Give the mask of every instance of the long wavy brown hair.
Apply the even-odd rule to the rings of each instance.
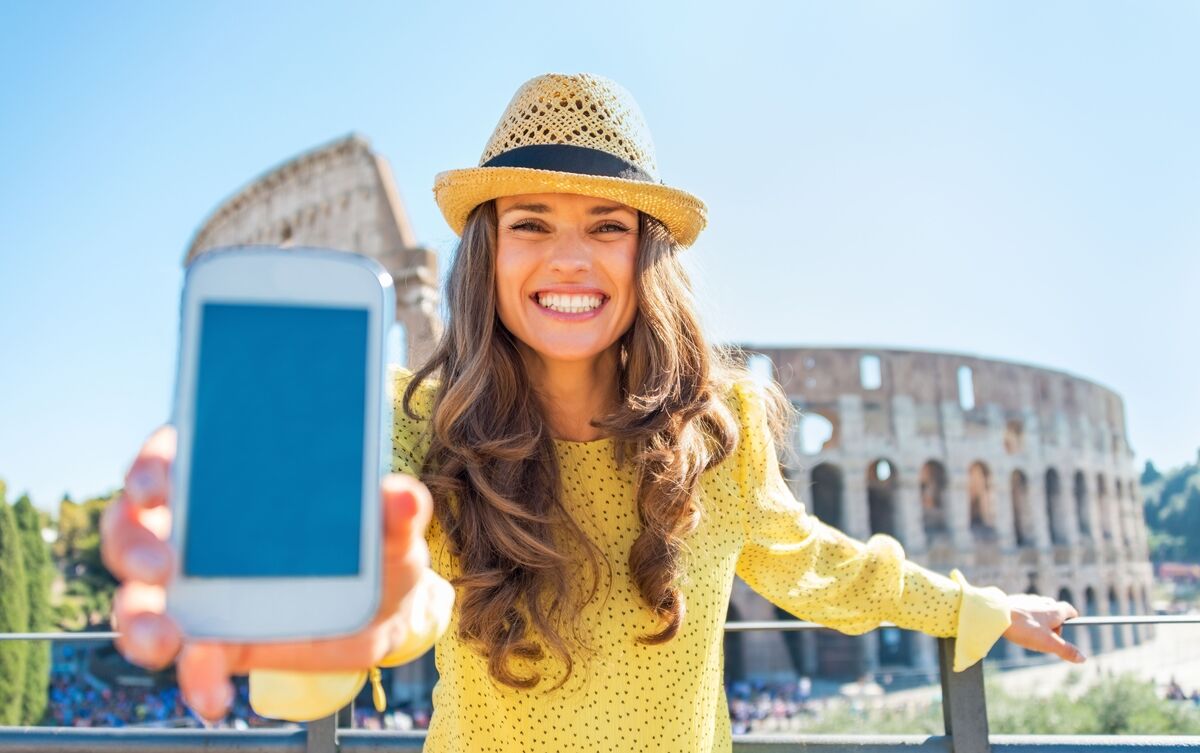
[[[545,650],[529,632],[532,627],[567,668],[554,691],[571,675],[575,660],[562,631],[571,632],[579,650],[591,651],[578,640],[576,620],[581,606],[595,597],[607,559],[569,515],[559,496],[559,469],[553,439],[513,337],[497,315],[495,264],[497,218],[494,200],[472,211],[455,256],[447,287],[449,317],[445,331],[431,359],[417,370],[403,397],[405,411],[415,418],[411,405],[416,388],[425,378],[438,377],[430,425],[430,445],[421,474],[435,499],[435,512],[462,570],[453,583],[460,592],[458,636],[488,657],[491,677],[514,688],[533,688],[542,678],[536,672],[520,677],[509,665],[511,657],[542,659]],[[591,422],[614,440],[618,463],[634,463],[641,530],[629,553],[630,571],[645,604],[661,620],[662,630],[636,639],[643,644],[662,644],[677,635],[687,612],[682,589],[684,540],[701,522],[698,488],[701,474],[734,452],[739,425],[723,398],[733,380],[746,374],[735,353],[714,348],[705,340],[694,305],[689,279],[678,258],[680,248],[662,223],[640,212],[636,275],[637,311],[632,327],[620,338],[619,408]],[[556,531],[574,543],[582,558],[588,586],[580,588],[578,563],[556,541]],[[780,395],[776,389],[768,408],[777,430],[782,421]]]

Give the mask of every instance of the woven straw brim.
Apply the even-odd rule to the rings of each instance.
[[[686,247],[691,245],[706,224],[706,207],[702,201],[688,192],[657,183],[521,167],[478,167],[441,172],[435,177],[434,186],[435,199],[446,220],[455,233],[461,236],[470,212],[479,204],[498,197],[536,193],[569,193],[613,200],[642,211],[663,222],[680,245]]]

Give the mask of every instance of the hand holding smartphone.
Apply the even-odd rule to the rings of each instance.
[[[172,478],[173,545],[180,555],[167,595],[167,609],[189,636],[247,640],[346,635],[364,626],[376,609],[379,587],[379,485],[391,457],[391,401],[386,398],[386,337],[396,315],[391,276],[367,257],[337,251],[248,247],[208,251],[189,266],[181,302],[181,332],[173,423],[178,430],[178,452]]]
[[[203,448],[215,438],[214,427],[237,425],[227,414],[224,422],[196,427],[201,393],[220,398],[211,376],[201,376],[202,304],[305,307],[295,296],[285,303],[278,296],[286,280],[268,264],[238,268],[244,274],[258,275],[258,282],[234,279],[234,291],[193,298],[191,346],[181,342],[174,420],[152,433],[127,471],[124,493],[107,508],[102,523],[102,554],[106,565],[120,581],[112,618],[121,634],[116,645],[131,662],[157,669],[179,658],[179,683],[188,704],[207,719],[220,718],[233,696],[228,677],[255,669],[330,671],[369,668],[428,619],[428,598],[410,598],[418,593],[452,595],[449,585],[431,570],[424,535],[433,508],[429,492],[417,479],[397,473],[379,477],[386,464],[385,435],[390,438],[390,404],[380,342],[378,371],[372,363],[371,311],[368,307],[363,362],[340,367],[362,373],[362,437],[339,450],[340,487],[327,478],[322,492],[293,503],[276,492],[255,499],[242,495],[237,506],[217,498],[212,509],[200,510],[222,484],[200,479],[206,469],[231,464],[254,484],[287,488],[301,463],[268,453],[265,462],[253,445],[242,440],[209,449],[217,455],[204,460]],[[311,534],[311,525],[275,526],[274,519],[300,513],[314,515],[335,502],[354,509],[332,511],[341,516],[339,549],[304,556],[268,557],[245,529],[253,520],[273,553]],[[261,322],[242,333],[225,331],[227,359],[216,358],[218,386],[264,356],[236,348],[240,335],[265,331]],[[353,593],[326,603],[305,595],[303,583],[345,583]],[[197,604],[213,605],[220,588],[225,587],[238,605],[247,605],[246,590],[264,599],[239,611],[215,605],[216,617],[197,613]],[[300,621],[287,627],[268,614],[281,602]],[[377,412],[370,409],[371,374],[377,374],[384,399]],[[189,470],[182,473],[183,417],[188,411]],[[196,483],[187,510],[175,507],[181,484]],[[332,298],[324,285],[325,297],[318,296],[318,308],[345,309],[347,300]],[[361,456],[361,496],[355,497],[351,468],[354,455]],[[265,409],[242,396],[242,408],[262,418]],[[393,310],[385,292],[378,311],[388,323]],[[267,399],[267,408],[287,412],[289,401]],[[310,436],[303,421],[293,416],[289,429]],[[185,289],[180,332],[187,330],[188,294]],[[310,366],[319,355],[309,349],[298,369]],[[344,606],[348,613],[327,619],[320,613]],[[292,382],[289,391],[295,400],[304,383]],[[312,636],[323,633],[331,637],[280,640],[284,636]],[[184,359],[189,359],[190,383],[185,390]],[[200,589],[177,590],[181,578]],[[308,403],[312,420],[318,417],[319,403]],[[283,358],[294,343],[272,352]],[[315,469],[305,466],[299,475],[311,478]],[[251,452],[261,467],[255,468],[244,455]],[[261,291],[262,275],[275,286]],[[372,578],[377,579],[374,595],[366,593]],[[221,324],[209,328],[209,334],[221,335]],[[371,412],[379,418],[372,430]]]

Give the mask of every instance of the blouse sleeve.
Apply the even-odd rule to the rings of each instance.
[[[358,671],[306,672],[270,670],[255,670],[249,673],[250,705],[259,716],[295,721],[310,721],[331,715],[349,703],[359,693],[369,674],[368,667]],[[405,598],[414,600],[411,611],[412,619],[399,645],[380,661],[380,666],[391,667],[414,660],[429,650],[448,627],[454,599],[454,588],[429,568]],[[402,397],[413,372],[396,367],[390,381],[394,408],[393,471],[415,475],[419,473],[428,444],[425,420],[413,420],[403,410]],[[431,400],[427,390],[422,389],[415,395],[414,408],[418,414],[431,408]]]
[[[781,474],[775,448],[766,420],[764,400],[758,388],[750,382],[740,382],[734,387],[741,429],[738,451],[745,541],[735,571],[755,591],[793,615],[854,635],[864,633],[886,621],[938,637],[956,637],[953,671],[962,671],[982,658],[1010,625],[1011,616],[1005,592],[993,586],[982,588],[971,585],[957,568],[947,578],[906,559],[902,545],[890,535],[874,534],[864,544],[807,513],[803,504],[794,497]]]

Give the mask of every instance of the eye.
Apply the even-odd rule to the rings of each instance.
[[[627,232],[629,228],[618,222],[609,220],[611,221],[606,221],[596,228],[596,230],[604,233]]]
[[[544,232],[545,228],[541,222],[530,218],[525,218],[509,226],[509,230],[518,231]]]

